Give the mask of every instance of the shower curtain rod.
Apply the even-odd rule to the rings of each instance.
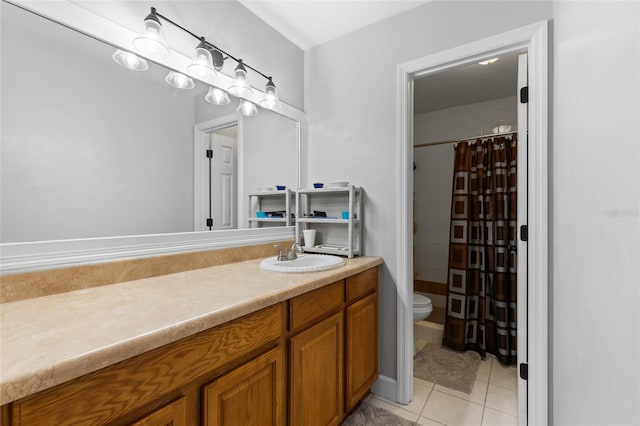
[[[440,145],[454,143],[458,143],[472,140],[492,137],[496,137],[508,135],[512,135],[517,133],[517,131],[511,131],[513,132],[508,132],[489,134],[481,135],[479,136],[467,137],[459,139],[455,139],[442,141],[425,143],[419,144],[414,145],[414,148],[418,148],[430,146]]]

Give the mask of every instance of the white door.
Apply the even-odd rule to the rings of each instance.
[[[210,188],[211,200],[211,217],[214,221],[211,230],[236,229],[237,225],[237,138],[234,133],[228,129],[217,130],[209,133],[209,145],[213,156],[211,160],[211,184]]]
[[[526,53],[519,55],[518,59],[517,112],[518,144],[517,166],[518,170],[517,195],[517,226],[516,230],[517,248],[517,274],[518,280],[517,297],[517,353],[518,375],[518,401],[519,425],[527,425],[527,381],[520,376],[521,365],[526,365],[528,361],[528,347],[527,343],[528,337],[527,302],[528,298],[527,271],[527,244],[522,237],[523,226],[527,226],[527,178],[528,138],[528,105],[526,101],[526,91],[528,76],[527,68],[528,64]]]

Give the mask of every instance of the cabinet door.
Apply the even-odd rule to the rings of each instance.
[[[378,372],[378,329],[377,325],[378,311],[378,304],[377,293],[373,293],[346,308],[346,412],[350,411],[368,391],[377,378]]]
[[[186,398],[183,397],[157,410],[132,424],[132,426],[187,426],[186,413]]]
[[[343,416],[343,313],[340,312],[290,339],[290,425],[317,426],[338,425]]]
[[[285,424],[285,408],[283,354],[282,347],[278,347],[224,375],[204,387],[203,410],[204,419],[202,423],[209,426],[232,425],[255,426],[272,426]]]

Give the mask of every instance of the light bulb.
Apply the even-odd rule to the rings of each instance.
[[[235,77],[231,86],[229,87],[228,92],[232,95],[238,97],[245,97],[250,95],[252,91],[247,81],[246,76],[246,69],[243,64],[242,59],[240,59],[235,69]]]
[[[205,95],[205,100],[210,103],[217,105],[225,105],[231,103],[227,92],[215,87],[210,87],[206,96]]]
[[[154,58],[161,59],[169,57],[169,49],[166,43],[162,26],[156,13],[155,8],[151,7],[151,13],[144,19],[145,30],[144,34],[134,39],[133,43],[136,49],[142,53]]]
[[[195,85],[192,79],[185,75],[174,71],[171,71],[164,80],[170,85],[180,89],[192,89]]]
[[[258,111],[256,105],[253,103],[249,101],[242,99],[241,99],[236,111],[240,113],[244,116],[254,116],[258,115]]]
[[[113,53],[112,57],[116,63],[128,69],[136,71],[144,71],[148,70],[148,65],[145,60],[130,52],[125,51],[118,49]]]

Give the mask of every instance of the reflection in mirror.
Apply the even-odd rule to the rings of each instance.
[[[197,81],[192,90],[181,90],[164,83],[169,70],[151,62],[147,72],[132,71],[118,65],[112,58],[116,48],[2,1],[2,45],[1,216],[0,239],[2,243],[185,232],[197,230],[248,228],[248,194],[260,187],[279,185],[296,188],[298,181],[298,122],[260,107],[258,117],[243,117],[235,111],[239,100],[232,97],[229,105],[221,107],[204,101],[209,87]],[[198,125],[228,121],[206,133],[209,149],[220,151],[212,165],[212,180],[194,168],[201,142],[198,136]],[[209,216],[218,226],[204,227]],[[235,152],[225,153],[229,144]],[[206,161],[206,149],[200,154]],[[211,217],[208,210],[210,193]]]

